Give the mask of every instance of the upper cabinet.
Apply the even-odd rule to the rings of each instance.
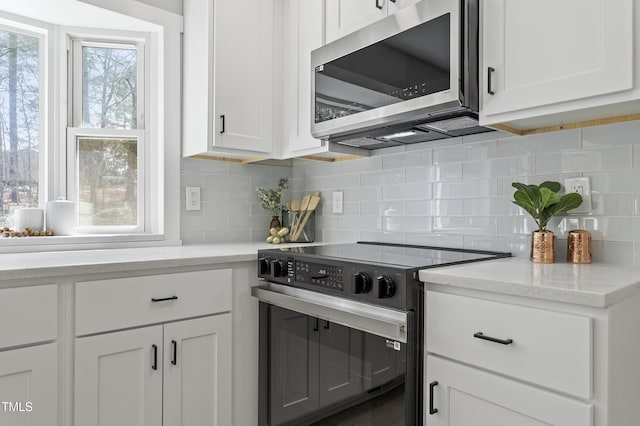
[[[366,26],[396,12],[398,10],[418,2],[418,0],[326,0],[326,43],[330,42]]]
[[[287,158],[318,153],[327,151],[327,143],[311,136],[311,123],[313,112],[311,93],[311,51],[323,45],[323,0],[283,0],[281,4],[283,21],[282,46],[283,59],[282,63],[283,105],[282,111],[283,115],[283,157]]]
[[[183,155],[188,156],[201,154],[213,156],[245,157],[250,156],[273,156],[273,102],[274,0],[249,0],[241,2],[230,0],[184,0],[183,78]]]
[[[638,99],[638,78],[634,74],[634,13],[633,0],[566,0],[561,2],[546,0],[533,2],[525,0],[484,0],[483,5],[482,31],[483,65],[481,70],[482,104],[480,121],[482,125],[504,123],[521,130],[536,127],[559,125],[566,122],[587,120],[619,114],[620,109],[610,108],[611,104]]]

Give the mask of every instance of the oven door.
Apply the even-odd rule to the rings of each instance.
[[[260,333],[259,424],[263,426],[302,425],[319,425],[404,426],[417,424],[421,395],[419,351],[416,347],[416,322],[414,313],[379,307],[300,289],[274,284],[252,288],[252,294],[260,300]]]

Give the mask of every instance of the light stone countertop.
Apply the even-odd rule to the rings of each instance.
[[[62,251],[7,254],[0,254],[0,281],[24,279],[44,278],[97,273],[135,271],[159,268],[212,265],[257,260],[257,250],[262,249],[281,247],[303,246],[301,244],[287,244],[275,245],[259,242],[171,246],[115,249]]]
[[[583,265],[566,263],[542,264],[534,264],[528,258],[520,257],[509,258],[431,269],[419,270],[419,279],[423,282],[504,294],[597,307],[608,307],[640,291],[640,267],[598,264],[587,264]]]

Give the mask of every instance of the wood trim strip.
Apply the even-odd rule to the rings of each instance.
[[[492,128],[523,136],[563,130],[575,129],[595,126],[625,122],[637,120],[640,120],[640,113],[607,118],[590,120],[557,125],[532,129],[520,130],[507,125],[502,124],[490,125]]]

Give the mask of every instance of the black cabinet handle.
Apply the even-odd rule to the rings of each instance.
[[[174,296],[176,295],[164,298],[151,298],[151,302],[155,302],[153,303],[160,302],[174,300],[178,300],[178,296]]]
[[[225,133],[225,115],[220,115],[221,123],[221,127],[220,134]]]
[[[492,342],[497,343],[504,345],[509,345],[513,343],[513,339],[505,339],[505,340],[492,337],[488,336],[485,336],[482,332],[478,332],[473,335],[476,338]]]
[[[389,0],[393,3],[396,3],[396,0]]]
[[[495,95],[495,93],[492,89],[492,75],[495,70],[493,67],[488,67],[487,78],[487,88],[488,94],[493,95]]]
[[[172,357],[171,364],[173,365],[177,365],[177,342],[174,340],[171,341],[173,351],[172,352]]]
[[[330,323],[329,321],[325,321],[325,324],[323,328],[328,330],[329,328],[330,330]]]
[[[317,318],[315,318],[315,325],[313,329],[313,331],[319,331],[319,319]]]
[[[429,414],[432,415],[438,412],[438,409],[434,408],[433,394],[434,388],[438,385],[438,381],[434,381],[429,384]]]
[[[381,3],[380,5],[380,0],[376,0],[375,3],[376,8],[380,9],[381,10],[383,9],[383,5]]]
[[[158,368],[157,362],[158,360],[158,346],[154,344],[152,345],[153,359],[152,366],[152,370],[157,370]]]

